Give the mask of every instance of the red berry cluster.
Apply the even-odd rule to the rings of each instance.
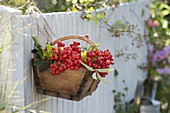
[[[51,72],[54,76],[55,73],[57,75],[66,70],[66,69],[77,70],[81,67],[85,67],[82,65],[81,65],[80,61],[83,62],[94,69],[102,69],[109,68],[109,66],[114,64],[112,55],[111,54],[109,50],[102,51],[97,49],[97,50],[88,51],[86,55],[86,60],[81,57],[81,53],[82,51],[80,47],[80,42],[78,42],[74,41],[73,43],[68,46],[64,46],[66,45],[62,42],[57,42],[57,48],[52,47],[53,54],[50,60],[52,60],[52,63],[50,64]],[[103,73],[98,73],[103,77],[104,77],[109,73],[105,72]]]
[[[62,42],[58,42],[58,47],[56,48],[53,47],[52,50],[53,50],[53,54],[51,58],[51,60],[54,62],[50,64],[50,68],[51,68],[53,76],[54,74],[58,74],[64,71],[69,68],[69,69],[74,70],[78,70],[82,65],[80,63],[81,59],[82,61],[81,54],[81,50],[79,46],[80,44],[80,42],[78,42],[74,41],[73,43],[66,47],[65,48],[65,44]]]
[[[91,67],[93,67],[93,69],[102,69],[109,68],[109,66],[114,64],[112,55],[111,54],[109,50],[102,51],[100,50],[94,50],[96,51],[91,51],[87,52],[87,58],[86,56],[87,65]],[[107,72],[103,72],[105,73],[100,73],[101,76],[104,77],[109,73]]]

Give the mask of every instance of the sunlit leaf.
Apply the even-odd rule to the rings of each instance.
[[[78,11],[76,7],[74,6],[72,8],[71,6],[71,10],[74,12],[77,12]]]
[[[169,14],[170,14],[170,10],[163,10],[161,14],[163,15],[161,16],[165,16]]]
[[[47,44],[46,46],[48,54],[49,53],[52,51],[52,47],[51,44]]]
[[[96,80],[97,80],[96,72],[95,72],[92,74],[92,78]]]
[[[167,39],[165,45],[166,46],[170,45],[170,39]]]
[[[93,18],[93,21],[97,24],[98,24],[98,20],[96,16]]]
[[[163,3],[162,2],[158,8],[160,10],[166,9],[170,9],[170,8],[167,4]]]
[[[94,11],[93,7],[91,7],[87,10],[90,12]]]
[[[88,70],[93,71],[95,70],[91,67],[80,61],[80,63],[88,69]]]
[[[101,18],[105,18],[105,17],[104,13],[99,13],[95,16],[100,19]]]
[[[89,51],[98,49],[96,48],[98,47],[102,44],[95,44],[95,46],[90,46],[88,50]]]
[[[49,55],[49,57],[52,57],[53,53],[54,52],[50,52]]]
[[[96,69],[96,71],[101,72],[112,72],[113,70],[113,68],[107,68],[105,69]]]
[[[105,80],[97,73],[97,77],[100,78],[98,79],[104,83],[109,83]]]
[[[44,51],[44,49],[42,49],[43,52],[43,56],[46,56],[44,57],[48,56],[47,52]]]
[[[81,52],[81,57],[82,57],[85,62],[86,60],[86,56],[87,52],[85,51],[83,52]]]
[[[121,25],[122,24],[122,20],[118,20],[116,23],[117,25]]]
[[[90,21],[92,17],[92,14],[86,14],[86,17],[88,21]]]
[[[168,27],[168,21],[167,20],[163,20],[163,26],[161,27],[166,28]]]

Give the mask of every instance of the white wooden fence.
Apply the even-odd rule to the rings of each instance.
[[[32,108],[38,107],[36,112],[44,111],[54,113],[114,113],[113,107],[114,103],[114,96],[112,92],[113,88],[123,92],[124,85],[121,81],[125,79],[126,83],[129,88],[127,97],[127,101],[133,98],[136,85],[138,78],[147,74],[138,68],[138,64],[139,65],[146,62],[146,57],[147,53],[145,44],[140,48],[136,48],[136,46],[131,45],[132,39],[125,34],[119,38],[112,37],[108,30],[101,27],[101,24],[96,24],[92,21],[82,20],[80,17],[81,13],[75,12],[51,13],[47,14],[35,15],[22,15],[20,11],[12,9],[2,6],[0,6],[0,33],[5,25],[7,28],[0,35],[0,44],[6,35],[4,34],[9,31],[8,39],[15,39],[15,43],[14,43],[12,48],[7,51],[9,53],[3,52],[2,57],[1,70],[6,71],[3,66],[7,65],[8,61],[13,64],[13,68],[9,70],[14,82],[18,80],[18,79],[23,80],[25,79],[25,81],[19,84],[16,90],[19,94],[20,99],[24,99],[24,101],[18,102],[14,99],[14,103],[21,106],[27,105],[33,102],[40,100],[44,98],[49,98],[49,100],[35,105]],[[123,57],[117,58],[115,56],[115,67],[119,73],[119,77],[114,77],[114,72],[110,73],[106,78],[109,84],[100,83],[99,87],[91,96],[87,97],[79,102],[75,102],[58,98],[41,95],[36,93],[35,88],[32,70],[31,64],[31,60],[32,56],[31,51],[33,48],[33,42],[31,38],[33,34],[34,35],[38,36],[43,43],[45,43],[46,39],[40,30],[41,28],[45,33],[45,26],[47,26],[45,19],[50,27],[51,28],[46,30],[48,31],[53,40],[62,36],[75,34],[84,35],[88,34],[90,38],[93,42],[102,44],[101,48],[105,49],[109,48],[111,52],[115,55],[117,50],[128,46],[128,50],[125,52],[132,53],[137,53],[139,57],[135,60],[130,60],[126,63]],[[145,27],[143,26],[146,19],[149,18],[149,14],[148,3],[143,1],[143,2],[134,3],[130,3],[119,6],[113,13],[109,21],[109,24],[114,24],[118,20],[128,21],[131,24],[138,25],[139,32],[136,28],[135,32],[140,33],[142,37],[144,34]],[[111,8],[109,8],[105,10],[107,18],[112,12]],[[8,59],[12,57],[12,62]],[[54,37],[53,32],[55,35]]]

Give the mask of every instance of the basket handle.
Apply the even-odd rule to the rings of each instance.
[[[56,41],[54,41],[50,43],[53,47],[58,41],[62,41],[72,39],[78,39],[86,42],[92,46],[96,46],[95,45],[92,41],[87,38],[83,36],[73,35],[69,35],[71,36],[65,36],[55,40]]]

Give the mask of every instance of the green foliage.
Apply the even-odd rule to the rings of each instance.
[[[116,70],[118,69],[115,69],[114,74],[114,75],[116,78],[119,74],[120,73]]]
[[[52,47],[50,44],[47,44],[46,47],[46,51],[43,50],[44,55],[46,58],[50,58],[52,55],[53,54]]]
[[[158,88],[157,92],[156,99],[161,101],[161,113],[169,113],[170,111],[170,95],[169,97],[170,92],[169,87],[170,89],[170,77],[168,76],[162,76],[162,81],[159,87]]]
[[[124,79],[122,82],[124,85],[123,91],[118,91],[118,89],[113,90],[114,96],[114,103],[115,103],[113,107],[115,111],[115,113],[136,113],[137,109],[136,104],[134,103],[128,103],[124,102],[126,101],[127,91],[128,93],[128,88]]]
[[[40,59],[38,60],[34,62],[33,61],[33,65],[38,67],[40,72],[42,72],[48,69],[50,65],[51,62],[48,60]]]
[[[34,4],[28,1],[30,0],[0,0],[0,5],[3,5],[13,7],[18,9],[22,11],[23,13],[24,14],[25,14],[27,9],[32,5],[30,4]]]
[[[37,55],[37,57],[42,58],[40,59],[45,59],[44,53],[44,49],[42,47],[38,38],[39,37],[33,36],[32,37],[32,38],[34,42],[34,46],[35,50],[34,48],[31,52]]]
[[[101,1],[105,1],[103,0],[88,0],[90,1],[82,0],[37,0],[37,5],[40,9],[42,12],[64,12],[69,10],[74,11],[79,11],[79,9],[78,4],[84,5],[82,6],[84,7],[88,5],[86,4],[91,4]],[[47,5],[44,5],[45,4]]]
[[[153,0],[151,2],[150,12],[151,20],[146,22],[146,23],[148,30],[148,43],[152,44],[154,47],[153,53],[152,53],[153,55],[155,51],[162,51],[165,46],[169,46],[170,44],[170,31],[169,24],[168,24],[170,20],[170,6],[169,6],[161,1]],[[170,92],[169,90],[170,84],[170,80],[169,76],[161,75],[155,70],[158,68],[162,68],[169,67],[169,63],[166,63],[166,60],[168,59],[169,60],[168,56],[167,58],[167,59],[162,61],[157,63],[158,64],[152,64],[152,62],[150,61],[148,65],[149,72],[149,76],[157,75],[162,77],[163,78],[161,84],[158,89],[156,99],[160,101],[161,101],[162,105],[161,106],[161,113],[169,113],[170,111],[170,100],[169,96],[168,96]],[[151,23],[152,23],[156,22],[158,24],[154,27],[151,27]],[[150,60],[152,59],[148,59]]]
[[[168,25],[168,22],[170,19],[168,15],[170,14],[170,7],[166,4],[160,1],[157,1],[153,0],[151,6],[150,14],[152,19],[157,21],[159,22],[159,26],[157,27],[152,27],[148,28],[149,32],[148,33],[149,38],[148,42],[153,44],[155,47],[156,48],[160,49],[164,47],[167,42],[170,38],[170,29]]]
[[[31,52],[37,55],[35,56],[38,58],[40,58],[44,60],[51,57],[53,53],[52,48],[53,47],[49,44],[47,44],[45,50],[40,43],[39,39],[37,38],[39,37],[33,36],[32,37],[32,38],[34,42],[34,48]]]
[[[5,48],[5,46],[7,38],[6,36],[5,39],[3,41],[1,46],[0,47],[0,55]]]
[[[52,58],[51,57],[53,53],[52,48],[53,47],[49,44],[47,44],[45,49],[42,47],[38,38],[39,37],[33,36],[32,37],[32,38],[34,42],[34,48],[36,48],[32,50],[32,53],[35,54],[36,57],[34,58],[38,58],[33,62],[33,65],[38,67],[40,72],[42,72],[49,68],[49,66],[51,62],[52,61],[46,59]]]
[[[87,51],[83,51],[82,53],[81,51],[81,56],[85,62],[86,60],[86,55]]]
[[[19,9],[23,11],[23,14],[25,14],[26,10],[32,5],[36,5],[41,11],[41,12],[45,13],[54,12],[58,12],[73,11],[78,11],[83,10],[82,8],[88,9],[88,11],[92,12],[92,10],[104,7],[101,5],[105,4],[109,5],[114,4],[118,4],[124,2],[128,2],[137,1],[135,0],[110,0],[107,2],[104,1],[106,0],[0,0],[0,5],[4,5],[14,7]],[[97,21],[95,18],[94,20],[97,22]],[[31,2],[34,1],[36,2]],[[81,7],[79,6],[83,6]],[[88,18],[90,18],[89,16]]]
[[[0,89],[1,87],[0,94],[0,113],[2,112],[7,113],[7,112],[14,113],[20,113],[24,111],[29,111],[31,113],[32,113],[31,110],[29,110],[31,106],[32,107],[34,105],[39,104],[37,103],[43,102],[49,100],[48,98],[37,101],[32,103],[28,105],[23,107],[17,106],[16,107],[15,103],[12,103],[13,97],[16,95],[14,94],[18,85],[21,85],[19,84],[23,81],[18,79],[16,83],[14,85],[11,91],[10,90],[10,94],[7,93],[7,90],[5,85],[7,85],[9,81],[3,84],[0,84]],[[9,111],[10,110],[12,111]]]
[[[95,50],[102,44],[95,44],[95,46],[90,46],[88,49],[88,51]]]

